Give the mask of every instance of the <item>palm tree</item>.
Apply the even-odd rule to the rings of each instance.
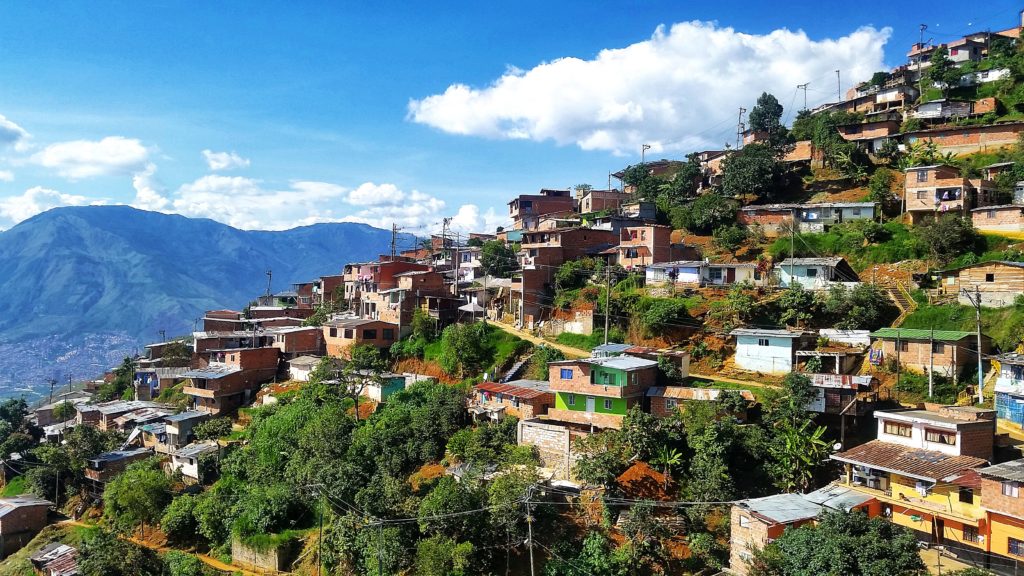
[[[651,463],[656,466],[660,466],[662,470],[665,479],[664,484],[664,488],[667,492],[670,479],[672,466],[679,466],[682,462],[682,455],[680,451],[674,448],[669,449],[663,446],[658,448],[658,451]]]

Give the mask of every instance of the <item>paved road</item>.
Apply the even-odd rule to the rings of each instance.
[[[585,358],[590,356],[589,351],[546,340],[530,333],[499,322],[488,322],[503,330],[535,344],[541,344],[555,348],[563,352],[568,357]],[[737,379],[716,375],[711,375],[691,372],[690,377],[730,383],[741,385],[745,385],[768,388],[777,388],[780,386],[754,381]]]

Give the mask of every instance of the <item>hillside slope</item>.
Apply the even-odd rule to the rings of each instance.
[[[347,261],[375,258],[389,250],[390,232],[355,223],[319,224],[278,232],[240,230],[213,221],[143,211],[124,206],[62,207],[33,217],[0,234],[0,397],[18,381],[16,388],[35,388],[49,376],[89,377],[142,343],[156,340],[161,329],[169,335],[187,333],[205,309],[241,306],[266,289],[266,270],[272,270],[274,290],[288,289],[291,282],[306,281],[328,273],[338,273]],[[413,238],[403,235],[402,246],[410,245]]]

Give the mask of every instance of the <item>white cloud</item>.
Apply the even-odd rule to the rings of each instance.
[[[115,136],[111,136],[98,141],[80,140],[55,143],[48,146],[30,157],[30,162],[56,170],[58,174],[70,180],[75,180],[98,176],[121,174],[129,174],[145,169],[150,151],[139,140]]]
[[[617,153],[636,153],[645,142],[655,151],[684,151],[722,145],[721,136],[734,130],[737,107],[750,108],[762,91],[769,91],[787,107],[797,84],[809,82],[822,88],[810,106],[830,98],[835,69],[840,69],[846,79],[863,79],[884,68],[883,48],[891,29],[862,28],[842,38],[814,41],[801,31],[777,30],[765,35],[745,34],[710,23],[686,22],[658,28],[650,39],[623,48],[602,50],[594,59],[561,58],[524,71],[511,67],[487,88],[473,88],[463,84],[451,84],[444,93],[409,102],[408,119],[451,133],[499,139],[526,139],[576,145],[585,150],[605,150]]]
[[[14,182],[14,175],[12,171],[6,170],[0,170],[0,182]]]
[[[206,175],[190,183],[183,185],[176,191],[171,200],[172,211],[186,216],[210,218],[242,229],[263,229],[278,230],[317,222],[334,221],[340,219],[329,206],[345,196],[346,188],[323,182],[299,181],[291,183],[287,189],[265,188],[260,180],[243,177],[231,177],[219,175]]]
[[[142,210],[163,211],[170,206],[170,200],[165,197],[163,187],[155,177],[157,168],[155,164],[149,163],[144,170],[136,173],[132,176],[132,184],[137,193],[131,205]]]
[[[478,206],[471,204],[466,204],[461,206],[452,219],[452,227],[462,232],[475,232],[494,233],[497,227],[505,224],[508,218],[497,213],[493,207],[488,209],[483,214]]]
[[[50,209],[62,206],[79,206],[98,203],[83,196],[67,194],[39,186],[27,189],[22,195],[0,198],[0,217],[8,220],[15,224]]]
[[[20,126],[5,117],[4,115],[0,114],[0,146],[13,145],[18,149],[30,138],[29,133]]]
[[[239,155],[235,151],[227,152],[214,152],[208,149],[204,149],[202,154],[208,166],[211,171],[218,171],[249,167],[250,160]]]
[[[393,184],[366,182],[349,193],[345,201],[362,209],[343,217],[341,221],[359,222],[382,228],[390,228],[393,223],[407,231],[412,232],[420,231],[439,226],[445,204],[443,200],[416,190],[405,192]]]

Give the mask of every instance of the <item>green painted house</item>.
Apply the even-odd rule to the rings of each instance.
[[[568,360],[549,363],[549,381],[555,397],[555,406],[547,413],[550,419],[602,428],[621,428],[621,421],[631,407],[641,403],[647,390],[656,383],[658,365],[656,361],[625,355],[607,357],[595,357],[577,360]]]

